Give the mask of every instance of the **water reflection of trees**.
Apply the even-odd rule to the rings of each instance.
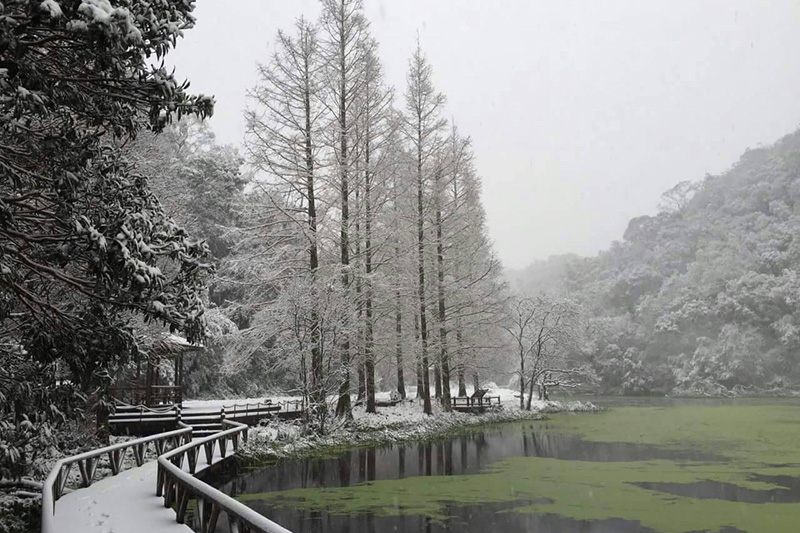
[[[352,452],[346,452],[348,453],[341,454],[338,459],[339,473],[339,487],[350,487],[350,475],[352,464]]]
[[[697,452],[669,450],[630,443],[605,443],[584,441],[574,436],[542,431],[539,424],[521,424],[515,429],[506,428],[502,431],[484,431],[437,442],[423,442],[383,448],[365,448],[344,452],[331,459],[287,461],[255,472],[240,473],[222,488],[228,492],[234,494],[282,491],[295,488],[346,487],[369,481],[433,475],[461,475],[479,472],[494,462],[507,457],[531,456],[590,461],[623,461],[663,459],[708,459]]]
[[[393,532],[447,533],[528,532],[579,531],[583,533],[656,533],[636,522],[615,519],[591,521],[575,519],[552,514],[540,515],[510,512],[513,508],[530,502],[521,501],[507,504],[446,505],[442,513],[447,517],[437,521],[423,515],[383,516],[370,512],[353,515],[339,515],[316,511],[280,510],[272,518],[295,533],[374,533]]]
[[[234,494],[282,491],[294,488],[345,487],[376,480],[438,475],[461,475],[475,473],[506,457],[533,456],[593,461],[621,461],[673,458],[687,453],[633,444],[588,442],[576,437],[542,430],[541,424],[527,423],[515,427],[483,431],[436,442],[422,442],[382,448],[365,448],[343,452],[332,459],[287,461],[260,471],[241,473],[222,489]],[[617,521],[613,523],[565,522],[561,519],[511,513],[499,513],[497,505],[447,505],[445,511],[449,518],[442,521],[434,521],[418,515],[389,517],[365,513],[348,516],[280,507],[275,509],[268,500],[247,503],[295,533],[372,533],[386,531],[452,532],[517,531],[640,531]]]

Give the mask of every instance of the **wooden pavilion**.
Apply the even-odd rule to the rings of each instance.
[[[137,359],[135,368],[130,368],[119,377],[112,389],[112,393],[118,404],[133,406],[142,405],[149,408],[182,405],[183,356],[187,353],[202,350],[203,346],[193,345],[183,338],[172,334],[150,340],[145,350],[146,356],[143,366],[142,358]]]

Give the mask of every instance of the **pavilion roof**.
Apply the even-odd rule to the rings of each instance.
[[[156,338],[150,339],[145,348],[149,355],[159,357],[170,357],[189,352],[202,350],[204,346],[190,343],[183,337],[171,333]]]

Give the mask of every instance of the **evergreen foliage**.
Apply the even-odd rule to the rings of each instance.
[[[746,151],[730,170],[695,183],[682,182],[664,194],[659,214],[631,219],[623,239],[593,258],[568,260],[562,269],[564,292],[582,303],[590,319],[590,332],[584,351],[607,390],[633,394],[670,392],[713,395],[773,391],[797,386],[799,379],[800,317],[797,306],[800,287],[797,266],[800,262],[800,132],[792,133],[771,146]]]
[[[0,3],[0,238],[0,477],[14,477],[27,473],[35,454],[55,444],[53,429],[74,409],[94,408],[101,418],[108,408],[107,388],[115,370],[138,351],[131,322],[135,316],[181,331],[193,342],[204,334],[203,279],[211,267],[206,244],[190,236],[168,216],[148,186],[148,181],[121,153],[119,145],[133,138],[142,127],[158,131],[174,118],[190,113],[208,117],[214,106],[209,97],[192,96],[161,66],[149,66],[148,57],[162,58],[194,21],[190,1],[14,1]]]

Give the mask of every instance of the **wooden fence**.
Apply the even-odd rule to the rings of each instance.
[[[300,418],[304,412],[302,400],[290,400],[275,402],[268,400],[263,402],[223,404],[220,408],[202,408],[182,409],[177,405],[159,408],[150,408],[143,405],[118,405],[115,413],[108,418],[112,434],[119,435],[127,434],[134,435],[144,435],[162,432],[174,427],[177,422],[181,421],[193,427],[195,436],[205,436],[222,430],[222,419],[235,420],[250,425],[255,425],[262,419],[272,417],[283,419]]]
[[[208,466],[212,463],[215,451],[225,458],[229,443],[233,451],[238,449],[239,444],[247,438],[247,425],[229,420],[223,420],[224,431],[199,439],[166,453],[158,458],[157,495],[164,497],[164,507],[174,507],[177,523],[186,523],[188,502],[191,498],[197,501],[193,527],[201,533],[212,533],[217,531],[218,521],[221,515],[225,515],[230,533],[292,533],[245,505],[194,477],[201,450]],[[188,468],[188,472],[183,469],[185,464]]]
[[[464,412],[481,412],[493,408],[497,408],[501,406],[501,400],[499,396],[482,396],[474,397],[451,397],[451,406],[453,410]]]
[[[68,487],[72,467],[76,464],[80,475],[80,488],[90,486],[94,480],[98,464],[100,460],[107,458],[112,475],[116,475],[124,469],[126,455],[131,451],[136,465],[140,466],[144,463],[148,449],[151,444],[158,455],[163,454],[169,447],[178,448],[185,443],[190,443],[192,439],[192,427],[183,424],[179,429],[113,445],[59,460],[54,466],[43,485],[42,494],[42,508],[41,513],[42,523],[41,532],[46,533],[54,530],[56,503]]]

